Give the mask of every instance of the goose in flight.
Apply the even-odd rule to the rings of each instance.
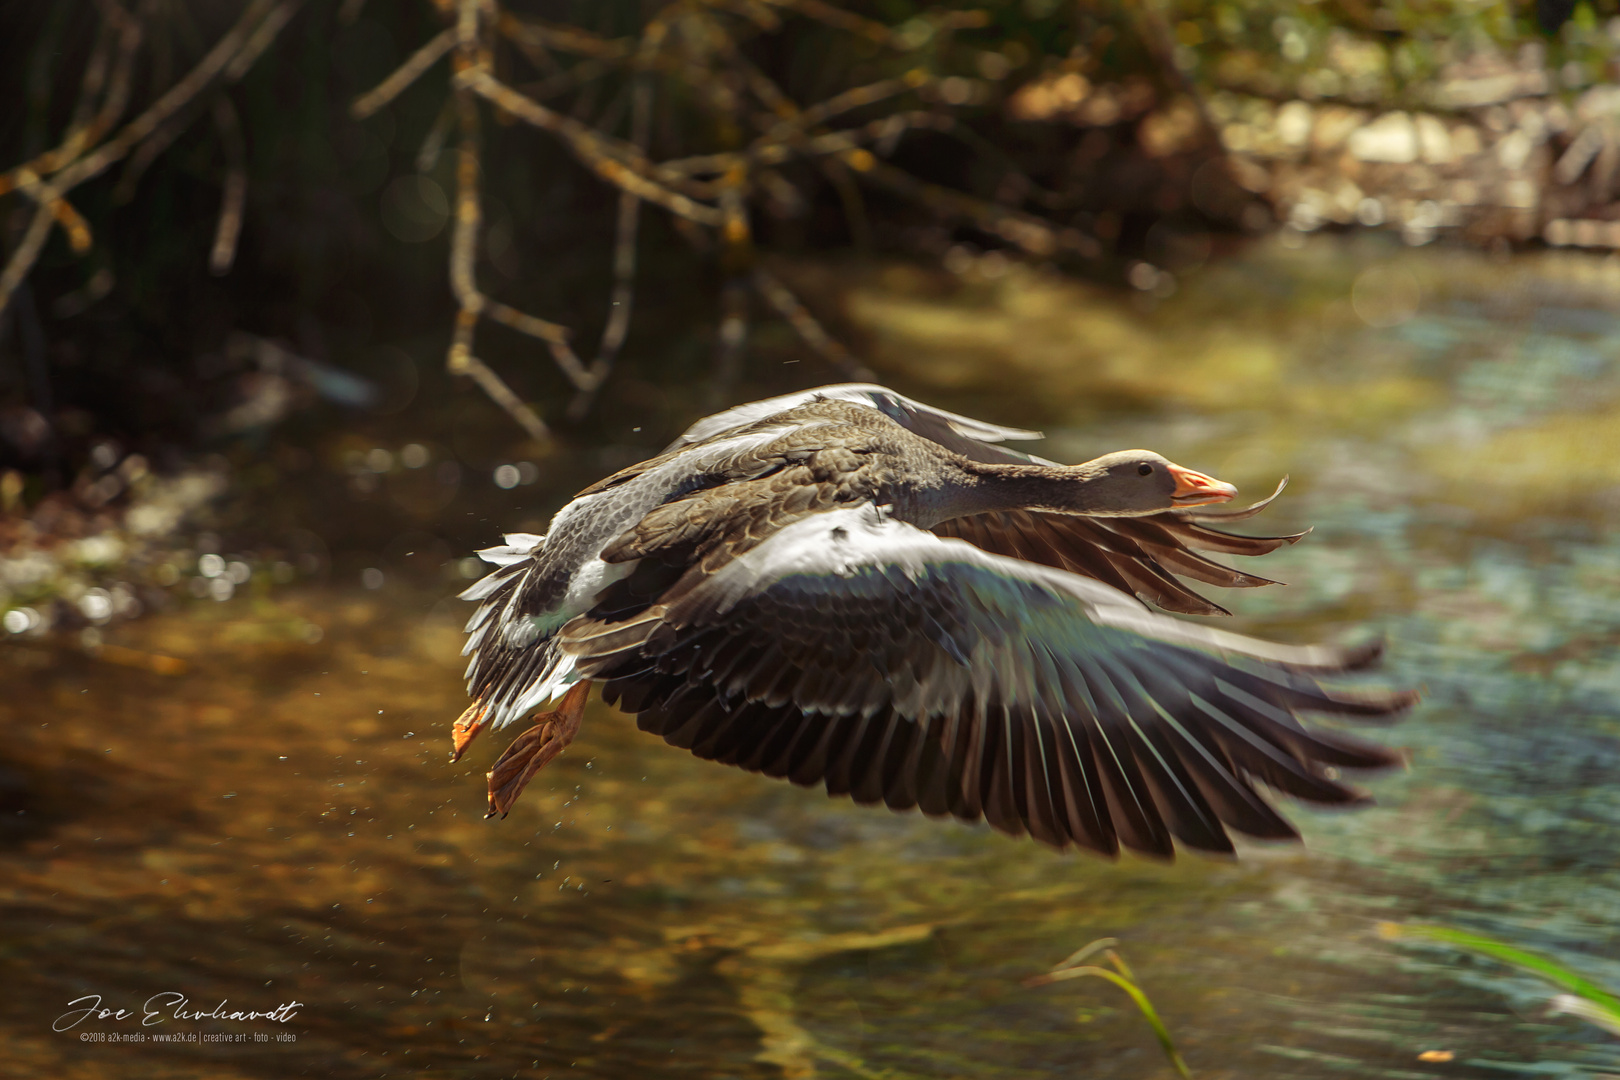
[[[881,386],[850,383],[743,405],[697,422],[662,454],[592,484],[555,515],[545,536],[515,534],[480,555],[497,568],[461,595],[480,604],[467,625],[471,705],[453,727],[453,761],[484,728],[505,726],[557,701],[508,747],[489,774],[489,816],[505,815],[533,775],[574,739],[591,684],[648,730],[696,755],[873,804],[985,822],[1003,832],[1114,855],[1120,847],[1169,858],[1176,846],[1231,853],[1229,829],[1258,838],[1298,837],[1255,784],[1319,804],[1365,802],[1337,771],[1396,765],[1399,753],[1298,719],[1299,712],[1378,719],[1407,707],[1415,694],[1329,686],[1321,677],[1369,665],[1379,649],[1276,645],[1157,613],[1226,614],[1179,578],[1233,587],[1270,584],[1198,553],[1263,554],[1300,537],[1245,537],[1211,526],[1257,513],[1270,499],[1235,514],[1209,511],[1236,489],[1144,450],[1128,450],[1067,467],[999,445],[1040,436],[932,409]]]

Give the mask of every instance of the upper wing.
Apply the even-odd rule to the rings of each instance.
[[[1091,517],[1022,511],[989,513],[947,520],[932,529],[938,535],[965,540],[986,551],[1089,576],[1164,609],[1186,614],[1227,615],[1231,612],[1186,587],[1174,574],[1225,587],[1252,587],[1276,583],[1272,580],[1241,572],[1202,556],[1198,550],[1257,556],[1296,542],[1307,533],[1273,537],[1241,536],[1210,527],[1212,523],[1240,520],[1254,515],[1271,503],[1287,484],[1286,477],[1269,497],[1241,511],[1220,513],[1199,506],[1140,517]]]
[[[1225,587],[1253,587],[1276,582],[1227,567],[1195,553],[1199,550],[1258,556],[1299,540],[1305,533],[1276,537],[1245,537],[1210,528],[1212,522],[1241,520],[1263,509],[1283,490],[1286,478],[1271,496],[1238,513],[1212,513],[1202,508],[1175,510],[1142,518],[1099,518],[1026,512],[982,514],[943,522],[933,530],[941,536],[963,539],[986,551],[1056,567],[1096,579],[1167,610],[1188,614],[1226,615],[1231,613],[1182,584],[1174,574]],[[1002,427],[928,406],[876,384],[837,384],[741,405],[699,420],[665,450],[666,454],[816,400],[840,400],[874,408],[914,432],[968,458],[988,462],[1054,463],[998,444],[1006,440],[1042,439],[1042,433]]]
[[[703,756],[873,802],[987,821],[1003,831],[1110,852],[1126,847],[1169,856],[1174,836],[1190,847],[1231,851],[1223,824],[1262,838],[1297,835],[1254,789],[1254,779],[1313,802],[1355,802],[1361,797],[1332,779],[1328,766],[1377,767],[1400,760],[1392,751],[1300,725],[1296,710],[1380,716],[1406,706],[1412,695],[1329,690],[1314,675],[1365,663],[1373,652],[1279,646],[1155,615],[1108,586],[1058,570],[1002,557],[884,518],[868,505],[819,514],[792,525],[711,575],[691,574],[654,606],[610,621],[587,614],[563,629],[559,640],[584,675],[607,680],[605,695],[638,715],[639,725]]]
[[[740,428],[805,404],[822,400],[844,401],[876,409],[913,432],[971,459],[989,462],[1054,463],[995,444],[1008,440],[1036,440],[1044,437],[1040,432],[999,426],[931,407],[876,384],[835,384],[737,406],[697,421],[665,449],[665,453],[705,441],[726,431]]]

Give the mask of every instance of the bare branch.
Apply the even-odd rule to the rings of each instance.
[[[845,346],[830,335],[783,282],[763,266],[756,266],[752,276],[752,285],[776,311],[785,318],[805,342],[820,356],[847,377],[856,381],[868,381],[874,377],[872,371],[856,359]]]
[[[93,244],[93,239],[88,222],[65,198],[56,197],[49,200],[47,207],[56,223],[61,227],[74,253],[80,255],[87,253]]]
[[[115,124],[127,106],[134,60],[142,38],[142,25],[114,3],[106,5],[109,22],[117,23],[117,53],[106,95],[94,116],[84,123],[77,116],[60,146],[40,155],[31,162],[0,175],[0,196],[16,188],[25,170],[37,177],[47,176],[67,165]],[[100,73],[106,70],[92,61],[86,76],[80,103],[80,110],[88,109],[100,89]]]
[[[98,27],[95,40],[84,71],[79,97],[67,128],[70,137],[78,132],[88,124],[104,89],[113,47],[113,27],[111,18],[104,18]],[[36,159],[37,172],[40,159]]]
[[[200,114],[200,109],[187,109],[173,117],[153,134],[138,145],[118,179],[112,194],[113,204],[120,205],[133,200],[140,182],[148,168],[194,123]]]
[[[0,315],[7,310],[12,297],[37,259],[49,234],[54,219],[52,211],[47,202],[42,201],[4,269],[0,271]]]
[[[252,0],[244,14],[189,73],[160,97],[158,101],[120,130],[117,135],[63,170],[53,186],[64,192],[97,175],[123,157],[205,90],[243,48],[251,33],[275,7],[274,0]]]
[[[753,168],[780,164],[796,157],[842,156],[866,143],[875,143],[893,139],[897,133],[914,129],[950,131],[956,127],[951,117],[927,111],[915,110],[878,119],[856,128],[844,129],[813,136],[803,135],[796,127],[782,126],[786,139],[764,138],[742,151],[693,156],[661,162],[656,167],[656,175],[667,181],[674,176],[719,174],[743,164]]]
[[[522,93],[537,101],[551,98],[600,78],[617,68],[606,62],[594,60],[584,60],[574,64],[571,68],[560,71],[541,80],[523,85],[517,88]]]
[[[296,12],[303,0],[284,0],[257,27],[238,53],[224,70],[223,76],[225,81],[233,83],[241,79],[271,44]]]
[[[885,45],[893,45],[893,34],[889,27],[881,23],[866,19],[821,0],[764,0],[767,4],[794,11],[805,16]]]
[[[1102,250],[1095,239],[1073,228],[1059,226],[1049,221],[950,189],[918,180],[903,170],[879,161],[867,151],[855,150],[844,158],[858,174],[883,187],[918,202],[941,216],[966,221],[1013,244],[1029,254],[1039,257],[1050,257],[1064,251],[1086,258],[1097,258]]]
[[[451,100],[445,103],[425,136],[417,154],[416,161],[417,171],[424,174],[432,171],[436,166],[443,149],[444,142],[455,119],[455,102]]]
[[[566,372],[565,357],[579,370],[579,362],[567,345],[567,329],[487,299],[476,285],[476,250],[482,219],[480,196],[480,121],[477,100],[469,90],[457,88],[453,101],[461,138],[456,172],[457,187],[449,266],[451,289],[460,306],[446,364],[450,373],[469,376],[533,438],[544,441],[550,434],[545,424],[472,349],[479,316],[488,315],[516,329],[547,341]],[[480,0],[460,0],[454,35],[457,66],[466,69],[488,64],[489,58],[480,36]]]
[[[365,119],[389,103],[441,58],[455,48],[458,38],[456,27],[444,30],[419,49],[398,68],[373,89],[355,100],[351,106],[350,113],[356,120]]]
[[[678,215],[705,225],[716,226],[722,223],[721,211],[680,194],[651,178],[652,166],[632,145],[602,134],[577,120],[562,115],[500,83],[486,71],[471,69],[457,73],[453,85],[476,93],[528,123],[561,136],[578,159],[604,180]]]
[[[547,441],[551,435],[549,429],[535,412],[517,396],[503,380],[478,357],[468,352],[462,360],[458,373],[472,378],[497,405],[501,406],[535,441]]]
[[[463,96],[462,108],[463,143],[458,171],[456,222],[451,245],[451,287],[461,305],[446,366],[451,373],[468,376],[537,441],[549,438],[549,430],[539,416],[511,390],[509,386],[472,351],[474,333],[480,314],[488,303],[477,290],[472,268],[478,227],[481,219],[477,197],[478,164],[476,104]]]
[[[470,317],[469,330],[485,305],[476,284],[474,265],[478,232],[481,224],[481,207],[479,199],[479,123],[476,103],[468,93],[457,93],[454,103],[462,136],[456,171],[457,183],[450,250],[449,273],[451,289],[462,310],[462,314]],[[463,344],[452,344],[450,363],[453,371],[459,366],[457,352]],[[464,347],[470,350],[470,340]]]
[[[569,417],[578,419],[587,413],[598,391],[608,377],[627,336],[634,302],[634,281],[641,200],[630,191],[621,191],[617,216],[614,255],[614,281],[608,316],[596,357],[589,368],[590,385],[579,392],[569,407]],[[646,75],[638,77],[632,90],[631,142],[644,152],[649,138],[652,107],[652,86]],[[650,36],[643,48],[655,48],[656,44]]]
[[[24,165],[0,176],[0,193],[18,187],[39,202],[38,211],[0,276],[0,314],[38,259],[53,220],[61,223],[76,251],[90,247],[89,227],[64,198],[67,191],[97,175],[155,134],[154,142],[165,146],[185,127],[176,117],[222,75],[228,80],[239,79],[274,40],[299,6],[300,0],[252,0],[238,20],[192,70],[110,140],[84,153],[121,115],[127,103],[133,55],[139,44],[139,25],[110,0],[103,6],[120,25],[120,53],[102,108],[89,125],[69,135],[50,162],[56,176],[49,183],[41,182],[38,173]],[[224,245],[227,213],[222,219],[213,262],[216,266],[222,249],[234,249],[234,228],[228,245]],[[227,211],[232,202],[227,181]]]
[[[502,12],[496,22],[496,28],[501,34],[514,42],[546,49],[553,49],[603,60],[622,60],[631,56],[638,50],[634,39],[608,39],[574,27],[550,24],[534,19],[521,18],[508,12]]]
[[[729,10],[753,23],[758,29],[768,32],[780,29],[781,21],[764,0],[712,0],[715,6]]]
[[[902,77],[883,80],[843,92],[815,105],[808,107],[783,125],[802,130],[807,130],[842,114],[924,86],[933,81],[924,71],[914,70]],[[771,135],[778,139],[784,138],[788,132],[772,131]]]
[[[532,316],[480,294],[481,309],[480,313],[519,331],[551,344],[568,344],[571,338],[571,332],[567,327]]]

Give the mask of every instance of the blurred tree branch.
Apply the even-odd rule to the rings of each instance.
[[[63,199],[67,192],[101,173],[149,140],[162,139],[166,123],[220,81],[231,82],[240,79],[276,38],[298,7],[301,0],[252,0],[238,20],[193,69],[161,95],[156,102],[105,142],[98,142],[123,113],[128,100],[131,63],[141,40],[140,26],[113,0],[102,0],[103,17],[117,32],[119,53],[103,104],[92,121],[71,131],[59,146],[31,162],[0,174],[0,195],[14,189],[28,195],[39,207],[0,274],[0,315],[9,307],[12,296],[38,260],[53,221],[62,225],[76,254],[89,251],[89,234],[81,219]],[[86,70],[85,95],[100,90],[96,62],[92,62]]]

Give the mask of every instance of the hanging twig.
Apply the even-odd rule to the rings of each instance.
[[[755,266],[751,280],[755,289],[793,328],[810,347],[827,362],[851,380],[867,381],[875,377],[873,372],[855,358],[845,346],[830,335],[783,282],[763,266]]]
[[[214,102],[213,116],[226,157],[227,170],[222,192],[221,208],[209,263],[211,273],[217,276],[227,273],[234,262],[243,219],[247,181],[246,149],[239,119],[230,98],[222,94]]]

